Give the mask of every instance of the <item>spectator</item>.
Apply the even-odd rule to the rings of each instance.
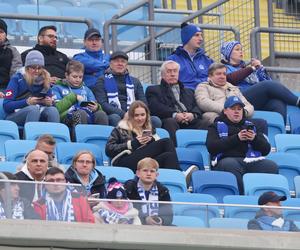
[[[105,75],[99,78],[96,85],[92,89],[98,102],[100,103],[104,111],[108,114],[109,120],[109,124],[112,126],[117,126],[118,122],[122,119],[128,110],[130,106],[135,100],[139,100],[143,102],[147,105],[147,101],[144,93],[143,88],[140,82],[137,78],[130,76],[127,68],[128,62],[128,57],[125,53],[121,51],[117,51],[111,55],[110,60],[109,68],[105,71]],[[151,117],[151,121],[154,127],[161,127],[161,120],[157,117]]]
[[[53,167],[59,167],[59,165],[56,159],[55,154],[55,150],[56,142],[53,136],[48,134],[43,134],[45,135],[42,135],[38,138],[35,149],[36,149],[40,150],[44,152],[48,155],[48,168]]]
[[[84,186],[86,192],[85,192],[88,196],[92,195],[97,198],[106,198],[105,177],[95,168],[96,164],[96,160],[92,152],[88,151],[79,151],[73,158],[71,166],[67,170],[65,174],[65,179],[66,177],[67,182],[81,184]]]
[[[19,53],[15,47],[11,46],[9,41],[7,38],[7,25],[3,19],[0,19],[0,90],[1,90],[0,94],[0,98],[1,98],[5,97],[2,91],[6,88],[9,81],[12,76],[16,73],[18,69],[22,67],[22,62],[20,53]]]
[[[150,115],[148,107],[141,101],[136,101],[131,104],[128,113],[128,118],[121,120],[117,127],[113,129],[112,133],[108,139],[105,150],[106,154],[112,159],[111,161],[112,165],[128,167],[134,171],[136,170],[137,163],[142,159],[148,156],[157,160],[162,168],[167,168],[180,169],[175,149],[171,140],[167,138],[161,139],[157,135],[150,122]]]
[[[143,159],[138,162],[136,174],[137,178],[129,180],[125,183],[125,187],[127,195],[130,200],[135,200],[150,201],[146,203],[135,203],[134,206],[139,210],[139,214],[142,224],[151,225],[163,225],[167,226],[171,225],[173,218],[172,204],[160,204],[156,202],[161,201],[171,201],[168,188],[163,185],[157,181],[158,171],[159,165],[157,161],[148,157]]]
[[[202,114],[196,103],[193,90],[184,87],[182,83],[178,80],[180,65],[173,61],[165,61],[161,67],[161,85],[149,86],[146,91],[146,95],[151,113],[161,118],[163,125],[161,126],[168,131],[175,145],[176,145],[176,138],[175,134],[177,130],[181,128],[188,129],[206,129],[207,125],[201,120]]]
[[[293,221],[284,219],[282,213],[281,205],[281,201],[287,200],[286,196],[280,196],[275,193],[270,191],[264,193],[259,197],[258,204],[259,205],[278,207],[279,208],[272,208],[264,207],[259,210],[256,215],[254,219],[250,220],[248,223],[248,229],[256,230],[279,231],[299,231],[298,227],[295,225]]]
[[[94,223],[94,218],[91,210],[87,201],[86,197],[82,196],[79,192],[71,192],[67,186],[65,185],[66,181],[63,171],[59,168],[54,167],[47,170],[45,177],[45,182],[52,184],[45,185],[45,193],[43,197],[33,203],[35,211],[39,214],[42,220],[56,221],[77,222],[85,222]]]
[[[3,104],[4,109],[7,114],[6,119],[16,122],[19,126],[23,126],[26,122],[37,121],[59,122],[59,114],[57,110],[53,105],[52,96],[50,86],[50,77],[48,72],[44,68],[44,57],[39,51],[33,50],[26,55],[25,68],[22,68],[20,72],[16,73],[11,79],[7,87],[5,97]]]
[[[267,173],[278,174],[278,168],[276,163],[263,157],[269,153],[271,146],[261,131],[256,128],[253,123],[246,119],[244,109],[245,105],[239,97],[235,96],[231,96],[224,102],[224,109],[221,115],[216,119],[214,124],[209,127],[206,144],[208,150],[212,157],[212,170],[227,171],[233,173],[236,177],[240,194],[244,193],[242,176],[246,173],[253,173],[257,172],[262,173]]]
[[[11,173],[7,172],[2,172],[1,177],[5,176],[8,182],[0,182],[0,219],[39,219],[39,216],[36,214],[29,201],[19,196],[20,189],[18,184],[10,181],[11,180],[16,180],[16,176]],[[10,203],[10,210],[8,210],[8,203]],[[8,184],[6,187],[6,183]]]
[[[93,208],[95,218],[97,222],[104,224],[125,224],[142,225],[138,215],[138,209],[134,208],[132,203],[127,201],[127,195],[125,190],[122,184],[118,182],[114,177],[109,180],[107,198],[116,200],[112,201],[99,202],[98,205]]]
[[[22,168],[20,171],[15,174],[18,180],[31,181],[36,181],[40,182],[44,180],[45,174],[48,168],[48,155],[42,151],[40,150],[35,149],[29,153],[26,159],[26,163]],[[40,196],[41,198],[42,188],[40,184],[33,185],[24,183],[20,185],[20,196],[25,198],[30,201],[37,200]]]
[[[58,37],[56,32],[57,30],[55,26],[45,26],[40,28],[37,38],[38,43],[31,49],[25,51],[21,54],[23,63],[24,65],[26,57],[29,52],[33,50],[37,50],[41,52],[45,58],[45,69],[50,73],[51,79],[51,83],[55,83],[58,80],[64,78],[66,65],[69,61],[68,56],[57,50],[57,41]]]
[[[221,52],[224,58],[222,61],[227,67],[227,78],[230,83],[239,87],[243,94],[254,107],[255,110],[262,110],[279,112],[286,121],[287,113],[286,104],[300,107],[300,98],[296,96],[287,88],[279,82],[272,80],[261,63],[258,59],[252,59],[250,64],[247,66],[243,59],[242,45],[237,41],[232,41],[222,45]]]
[[[201,48],[203,40],[202,30],[197,26],[193,24],[183,23],[181,26],[181,34],[182,46],[179,46],[168,58],[168,60],[172,60],[177,62],[180,66],[179,81],[187,88],[195,89],[199,83],[207,81],[208,73],[208,67],[214,62],[205,53],[204,49]]]
[[[72,129],[72,133],[73,139],[75,136],[74,128],[78,124],[97,124],[108,125],[108,119],[106,113],[102,111],[101,106],[97,103],[93,93],[82,81],[83,76],[84,68],[83,64],[77,61],[71,61],[67,63],[66,72],[66,79],[57,81],[55,87],[54,85],[52,89],[53,95],[53,99],[55,100],[57,109],[59,110],[60,116],[62,121]]]
[[[90,28],[85,32],[84,39],[85,52],[74,55],[73,59],[81,62],[84,66],[84,75],[83,80],[86,86],[90,88],[94,87],[98,78],[104,75],[104,71],[108,68],[109,64],[109,55],[105,55],[103,49],[102,51],[103,43],[101,37],[100,31],[94,28]]]

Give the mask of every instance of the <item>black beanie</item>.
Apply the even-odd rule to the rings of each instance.
[[[7,35],[7,26],[6,22],[2,19],[0,19],[0,29],[2,29]]]

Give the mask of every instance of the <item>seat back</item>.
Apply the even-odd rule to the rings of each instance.
[[[21,163],[20,162],[10,161],[6,161],[4,162],[0,162],[0,172],[9,172],[15,174],[18,170],[18,166],[21,166]]]
[[[8,140],[4,142],[5,152],[5,157],[7,161],[23,162],[21,161],[23,161],[26,154],[30,151],[34,149],[36,145],[36,141],[34,140]]]
[[[254,173],[246,173],[248,174],[244,174],[243,179],[245,194],[248,195],[252,195],[259,196],[263,193],[269,191],[273,191],[280,195],[285,195],[288,197],[290,197],[289,187],[287,179],[283,176],[279,174]]]
[[[159,169],[159,174],[157,180],[160,182],[168,188],[170,193],[176,193],[187,192],[186,182],[184,174],[181,171],[173,169]]]
[[[283,209],[283,215],[285,219],[296,221],[300,221],[300,210],[287,209]],[[288,198],[287,200],[282,202],[282,206],[289,207],[291,207],[300,208],[300,198]]]
[[[102,151],[100,147],[94,144],[87,143],[67,142],[60,142],[62,143],[57,143],[56,148],[57,155],[57,159],[60,164],[71,164],[73,158],[77,152],[82,151],[88,151],[92,152],[96,160],[96,165],[103,165],[103,162]]]
[[[218,203],[223,203],[223,197],[227,195],[237,195],[239,194],[236,177],[232,173],[220,171],[196,171],[192,173],[192,177],[193,193],[200,193],[213,195],[217,199]]]
[[[68,127],[64,124],[62,123],[42,122],[26,122],[24,126],[24,133],[25,139],[30,140],[34,140],[38,139],[38,137],[44,134],[48,134],[52,135],[55,139],[57,143],[60,142],[70,142],[70,135]]]
[[[300,134],[300,112],[298,106],[297,108],[297,112],[290,113],[288,117],[289,119],[290,127],[292,135],[293,134]]]
[[[294,182],[296,194],[297,199],[298,198],[300,198],[300,176],[295,176],[294,178]]]
[[[109,166],[96,166],[96,169],[100,171],[105,177],[107,183],[110,178],[115,177],[119,182],[124,183],[128,180],[133,179],[135,175],[131,169],[125,167]]]
[[[156,132],[158,136],[162,139],[165,138],[170,138],[169,132],[165,129],[161,128],[156,128]]]
[[[277,134],[275,137],[275,142],[277,151],[282,152],[294,153],[299,155],[300,157],[300,135],[296,134]]]
[[[174,215],[176,216],[173,216],[173,220],[172,224],[178,227],[182,227],[199,228],[204,228],[206,227],[205,224],[202,219],[194,217],[178,215]]]
[[[204,167],[202,155],[200,151],[196,149],[190,148],[181,148],[177,147],[176,150],[177,155],[180,165],[181,169],[184,171],[188,169],[191,165],[196,165],[200,170],[204,170]]]
[[[238,229],[247,230],[248,221],[249,221],[248,219],[236,218],[211,218],[209,222],[209,227],[212,228],[232,229]]]
[[[5,155],[5,149],[4,145],[5,141],[10,140],[19,139],[19,134],[18,127],[16,123],[8,120],[0,120],[0,157],[2,157],[2,160]]]

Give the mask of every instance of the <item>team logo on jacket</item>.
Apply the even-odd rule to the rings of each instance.
[[[7,90],[5,94],[6,99],[7,98],[11,98],[13,94],[13,91],[11,90]]]
[[[199,66],[199,69],[204,70],[204,67],[201,63]]]
[[[65,95],[69,94],[69,90],[65,89],[63,89],[62,92],[63,95]]]

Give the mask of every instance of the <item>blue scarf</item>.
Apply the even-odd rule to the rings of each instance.
[[[122,109],[121,104],[118,97],[118,87],[115,78],[112,73],[106,73],[104,76],[104,87],[107,93],[108,99],[108,103],[118,108],[118,109]],[[127,72],[125,75],[125,80],[127,95],[127,108],[126,112],[128,110],[131,104],[131,103],[135,101],[134,89],[134,85],[132,82],[131,78]]]
[[[158,215],[159,203],[157,202],[158,201],[158,195],[159,195],[157,186],[158,185],[154,184],[149,191],[149,195],[148,200],[145,193],[146,192],[143,185],[139,180],[137,184],[138,190],[139,195],[141,199],[141,200],[148,201],[146,200],[153,201],[157,201],[156,202],[150,203],[146,203],[146,204],[142,206],[142,212],[145,216],[149,216]]]
[[[269,216],[262,216],[256,219],[263,230],[274,231],[289,231],[290,229],[290,221],[286,220],[285,220],[281,217],[277,218]]]
[[[252,146],[251,143],[248,143],[248,151],[246,152],[246,156],[243,160],[247,163],[264,159],[259,151],[255,151]],[[217,127],[218,133],[220,138],[223,138],[228,137],[228,125],[225,123],[221,121],[218,121],[217,123]],[[214,166],[217,164],[218,160],[220,160],[223,155],[223,153],[219,153],[218,155],[213,158],[211,163],[213,167]],[[246,120],[244,124],[247,125],[252,125],[253,123],[249,121]],[[256,127],[254,127],[254,132],[256,132]]]

